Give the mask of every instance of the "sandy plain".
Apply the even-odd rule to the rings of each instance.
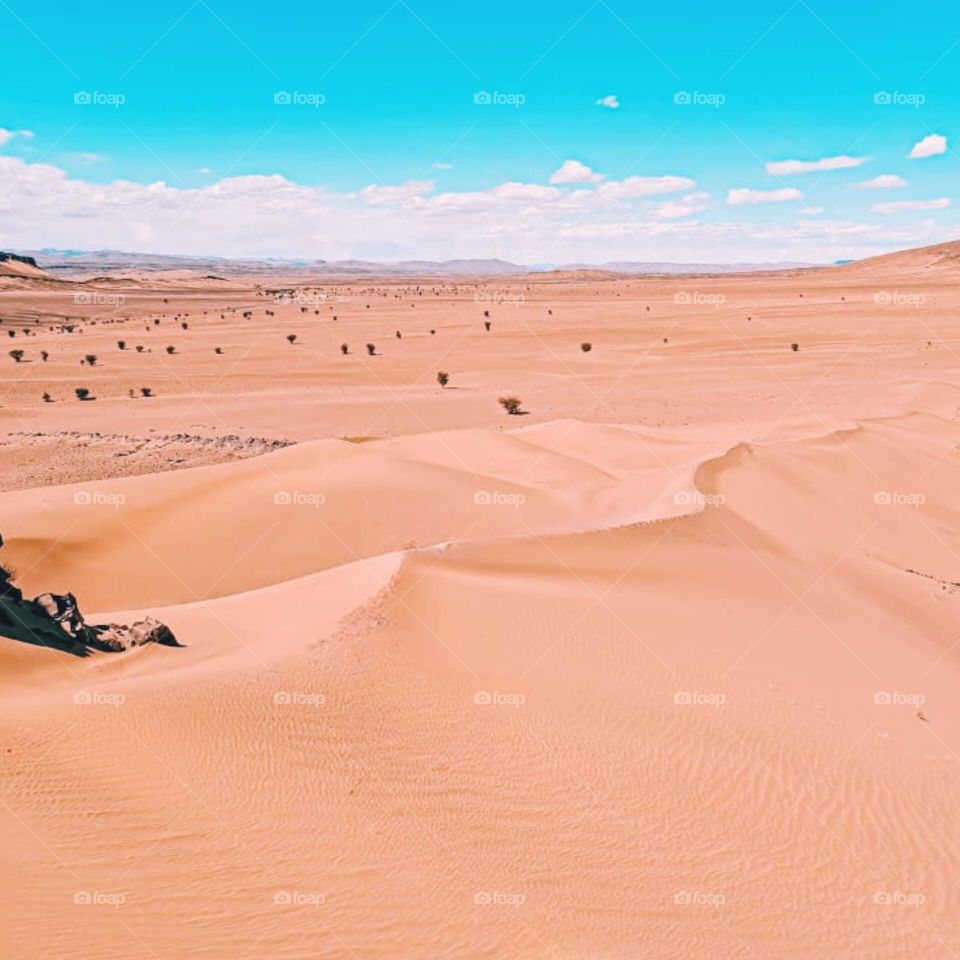
[[[960,327],[960,246],[946,245],[833,268],[772,275],[648,278],[574,274],[476,280],[249,281],[160,276],[69,284],[28,276],[0,278],[0,338],[25,356],[0,362],[0,557],[27,594],[73,591],[87,614],[124,622],[149,611],[171,626],[183,645],[80,657],[0,637],[0,820],[4,955],[17,958],[725,958],[955,958],[960,952],[960,713]],[[524,416],[506,416],[498,397],[520,397]]]

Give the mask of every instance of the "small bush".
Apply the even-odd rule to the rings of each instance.
[[[366,347],[368,355],[372,356],[376,355],[376,348],[375,344],[371,343],[366,343]]]
[[[582,352],[587,353],[592,350],[592,342],[583,342],[579,345]]]
[[[48,392],[44,392],[42,397],[43,401],[48,403],[53,402],[53,398],[51,396]]]
[[[175,346],[167,346],[166,348],[166,352],[168,355],[172,355],[176,353],[176,349]]]
[[[441,387],[447,387],[450,378],[448,373],[444,371],[439,371],[437,374],[437,381]]]
[[[40,354],[42,362],[47,362],[49,358],[49,354],[46,350],[42,350]]]
[[[520,398],[511,396],[509,397],[501,397],[498,401],[509,415],[519,415],[523,413],[521,406],[522,402]]]
[[[486,331],[490,331],[492,325],[491,321],[485,321],[484,324]]]
[[[349,345],[346,343],[342,343],[340,346],[340,350],[343,355],[347,355],[349,352]]]
[[[79,388],[75,388],[75,394],[79,400],[83,401],[86,400],[91,399],[90,390],[84,387]]]
[[[292,345],[296,342],[297,338],[297,334],[289,334],[286,338],[288,342]]]
[[[20,349],[16,349],[9,351],[9,356],[17,363],[22,362],[24,355],[24,351]]]
[[[791,345],[791,349],[794,353],[799,351],[799,344],[797,343],[792,343]]]
[[[98,359],[96,355],[89,354],[84,356],[84,362],[91,367],[96,366]]]
[[[140,389],[142,397],[149,398],[153,396],[152,389],[148,387],[141,387]]]

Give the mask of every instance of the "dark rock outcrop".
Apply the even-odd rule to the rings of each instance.
[[[87,624],[73,594],[40,593],[34,600],[23,599],[22,591],[12,584],[12,574],[0,565],[0,636],[61,650],[83,657],[94,650],[109,652],[119,652],[152,643],[168,646],[180,646],[173,633],[166,625],[150,617],[130,625],[106,624]],[[4,541],[0,535],[0,548]]]

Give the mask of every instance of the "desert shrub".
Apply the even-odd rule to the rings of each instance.
[[[44,392],[42,396],[43,401],[48,403],[53,401],[52,397],[48,392]]]
[[[152,389],[148,387],[141,387],[140,390],[142,397],[149,398],[153,396]]]
[[[291,345],[295,343],[297,336],[296,334],[289,334],[286,338],[287,340]]]
[[[583,342],[579,345],[582,352],[587,353],[592,350],[592,342]]]
[[[118,349],[122,351],[126,349],[126,342],[122,340],[118,340],[117,343]]]
[[[349,352],[349,345],[346,343],[342,343],[340,346],[340,350],[343,355],[347,355]]]
[[[376,355],[376,348],[375,344],[371,343],[367,343],[366,346],[367,351],[370,356]]]
[[[24,355],[24,351],[20,349],[15,349],[10,351],[9,350],[9,355],[16,363],[20,363],[23,359]]]
[[[484,324],[486,331],[490,331],[492,325],[491,321],[485,321]]]
[[[41,359],[43,362],[47,362],[49,358],[49,354],[47,351],[43,350],[40,353]]]
[[[173,355],[176,351],[176,347],[171,345],[166,347],[166,353],[169,355]]]
[[[96,366],[98,359],[97,355],[89,354],[84,356],[84,362],[91,367]]]
[[[439,371],[437,374],[437,380],[441,387],[446,387],[449,382],[450,377],[448,373],[444,371]]]
[[[80,388],[75,388],[75,394],[80,401],[91,399],[90,389],[83,387]]]
[[[799,351],[799,344],[797,343],[792,343],[791,345],[791,349],[794,353],[795,352]]]
[[[520,398],[512,396],[507,397],[501,397],[498,401],[508,414],[513,415],[518,415],[523,413],[521,406],[522,402]]]

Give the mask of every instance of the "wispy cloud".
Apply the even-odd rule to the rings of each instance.
[[[883,214],[904,211],[920,211],[944,209],[952,206],[949,198],[944,197],[930,200],[909,200],[889,202],[876,204],[871,207],[872,212]]]
[[[619,109],[621,105],[617,95],[608,95],[595,101],[595,104],[614,110]]]
[[[774,175],[791,175],[822,171],[828,171],[855,168],[866,162],[870,158],[842,155],[809,161],[796,160],[774,161],[766,163],[767,172]]]
[[[750,205],[774,202],[787,202],[801,199],[804,195],[798,188],[783,188],[775,190],[761,191],[745,188],[733,188],[728,193],[726,201],[728,205],[736,206],[741,205]]]
[[[904,187],[908,185],[906,180],[896,175],[891,175],[879,175],[869,180],[855,183],[851,185],[854,189],[869,189],[873,190],[882,189],[891,189]]]

